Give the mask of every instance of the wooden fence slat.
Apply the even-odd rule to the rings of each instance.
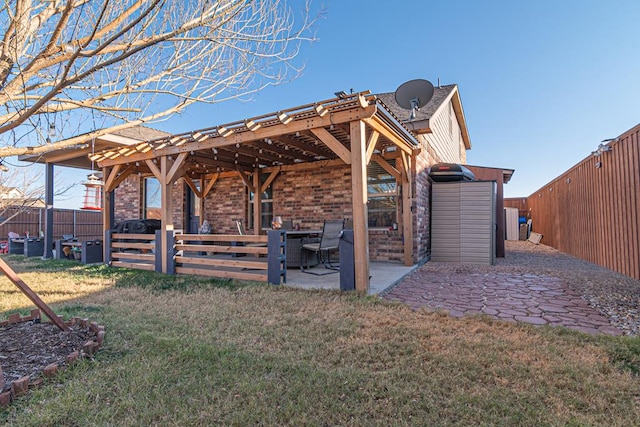
[[[179,252],[181,250],[187,252],[205,252],[228,253],[232,253],[253,254],[258,255],[262,254],[264,255],[268,254],[268,248],[259,246],[233,246],[211,245],[202,245],[176,244],[175,247]]]
[[[176,267],[176,272],[180,274],[198,275],[203,276],[225,278],[242,280],[268,282],[268,275],[265,273],[250,273],[234,271],[211,270],[180,267]]]
[[[155,260],[155,254],[143,253],[119,252],[112,252],[111,257],[118,260],[125,259],[145,261],[152,262],[152,264]]]
[[[236,260],[204,258],[194,257],[176,256],[175,259],[177,263],[186,264],[194,264],[202,266],[215,266],[239,268],[260,269],[265,270],[269,267],[267,261],[240,261]]]
[[[110,264],[115,267],[121,267],[134,269],[150,271],[154,271],[155,269],[154,265],[153,264],[149,264],[135,263],[118,261],[114,261]]]

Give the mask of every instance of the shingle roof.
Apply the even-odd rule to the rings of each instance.
[[[455,84],[436,87],[434,89],[434,95],[428,103],[417,111],[416,118],[410,121],[429,120],[436,111],[449,96],[456,86]],[[397,116],[397,117],[408,123],[411,111],[400,107],[395,99],[395,92],[385,93],[375,95]]]

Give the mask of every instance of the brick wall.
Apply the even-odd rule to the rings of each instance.
[[[308,229],[321,229],[324,219],[352,219],[351,194],[351,176],[350,167],[346,165],[316,170],[281,172],[273,182],[274,213],[285,219],[290,219]],[[248,221],[248,192],[242,180],[238,177],[219,178],[204,201],[203,219],[208,220],[214,233],[225,234],[237,234],[234,219],[243,219],[246,228]],[[429,210],[430,182],[428,176],[429,156],[424,149],[418,157],[415,169],[416,179],[412,184],[414,197],[412,208],[414,235],[413,261],[417,262],[425,258],[429,252]],[[370,259],[377,261],[403,262],[402,214],[400,205],[398,216],[400,230],[370,229]],[[116,222],[125,219],[141,218],[143,214],[142,209],[143,192],[141,179],[137,175],[133,175],[123,182],[116,191]],[[174,227],[178,229],[187,229],[188,213],[186,209],[186,198],[188,194],[181,179],[173,188],[174,209],[173,213]]]
[[[291,219],[296,223],[300,223],[302,228],[322,228],[324,218],[330,220],[352,218],[351,201],[351,190],[350,167],[344,166],[312,171],[289,171],[279,174],[272,186],[274,201],[274,214],[280,216],[284,219]]]
[[[141,181],[142,181],[140,176],[133,174],[123,181],[115,190],[114,222],[117,223],[123,220],[142,218],[142,206],[143,198]]]
[[[425,138],[420,138],[421,143],[423,148],[416,158],[416,163],[414,171],[415,177],[413,184],[413,188],[414,200],[413,204],[414,232],[414,263],[426,258],[430,253],[430,213],[431,181],[428,175],[430,166],[435,163],[435,159],[431,156],[426,148],[428,143]]]
[[[215,184],[205,200],[204,206],[203,219],[207,219],[212,227],[212,232],[216,234],[238,234],[234,219],[243,219],[246,228],[247,223],[248,190],[239,176],[230,178],[221,178]],[[252,232],[252,230],[247,230],[247,232]]]

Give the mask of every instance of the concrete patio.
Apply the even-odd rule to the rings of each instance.
[[[417,265],[407,267],[401,264],[381,262],[370,262],[370,284],[369,295],[380,295],[386,290],[392,287],[401,281],[406,276],[416,269]],[[340,290],[340,273],[338,272],[322,275],[316,275],[303,272],[296,268],[287,268],[287,286],[305,289],[327,289]],[[321,265],[314,267],[311,271],[317,273],[330,272]]]

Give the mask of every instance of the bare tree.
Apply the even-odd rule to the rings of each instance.
[[[0,6],[0,24],[4,30],[0,48],[0,131],[5,140],[0,145],[0,157],[38,153],[82,143],[109,132],[163,119],[198,102],[217,102],[246,95],[298,76],[301,68],[293,64],[302,42],[312,40],[312,21],[308,2],[299,12],[282,0],[5,0]],[[89,132],[73,137],[69,129],[71,123],[90,123]],[[50,129],[61,139],[52,143],[46,139]]]

